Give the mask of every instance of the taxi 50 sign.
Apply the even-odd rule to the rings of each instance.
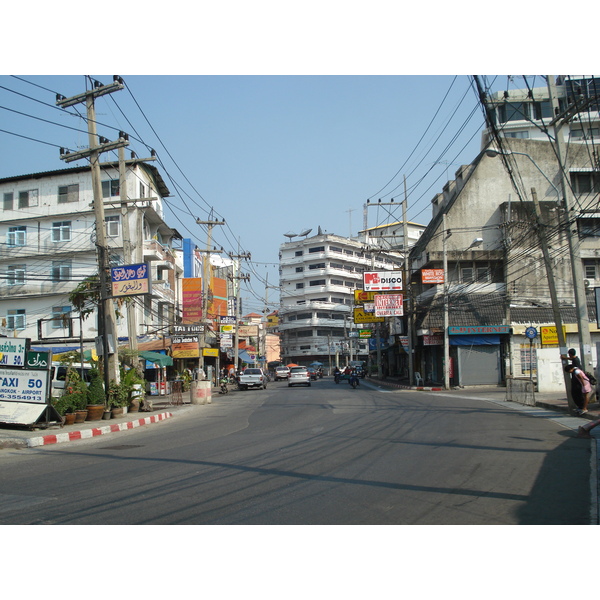
[[[403,286],[402,271],[385,271],[383,272],[365,272],[363,275],[363,289],[365,292],[372,291],[379,291],[402,290]]]

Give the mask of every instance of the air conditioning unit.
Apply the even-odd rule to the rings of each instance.
[[[584,279],[584,284],[585,288],[588,288],[593,285],[593,281],[589,279]]]

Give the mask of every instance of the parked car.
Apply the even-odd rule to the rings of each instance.
[[[280,366],[275,369],[275,373],[274,377],[275,381],[283,380],[287,380],[289,376],[290,370],[290,368],[285,366]]]
[[[315,380],[315,382],[318,378],[318,374],[315,368],[311,367],[307,367],[309,368],[307,369],[311,380]]]
[[[266,389],[267,385],[267,379],[261,368],[248,368],[239,376],[238,387],[241,390],[245,390],[249,388],[254,387]]]
[[[288,386],[290,387],[294,385],[304,385],[311,386],[311,382],[309,373],[307,367],[292,367],[290,370],[290,374],[288,380]]]

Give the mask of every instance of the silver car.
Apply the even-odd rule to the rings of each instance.
[[[293,385],[304,385],[311,386],[310,376],[308,371],[306,367],[291,367],[288,379],[288,386],[290,387]]]

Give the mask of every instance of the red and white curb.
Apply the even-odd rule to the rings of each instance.
[[[74,441],[82,439],[87,439],[106,434],[133,429],[142,426],[164,420],[173,416],[172,413],[167,412],[131,421],[94,428],[77,431],[40,436],[27,439],[27,447],[35,447]]]

